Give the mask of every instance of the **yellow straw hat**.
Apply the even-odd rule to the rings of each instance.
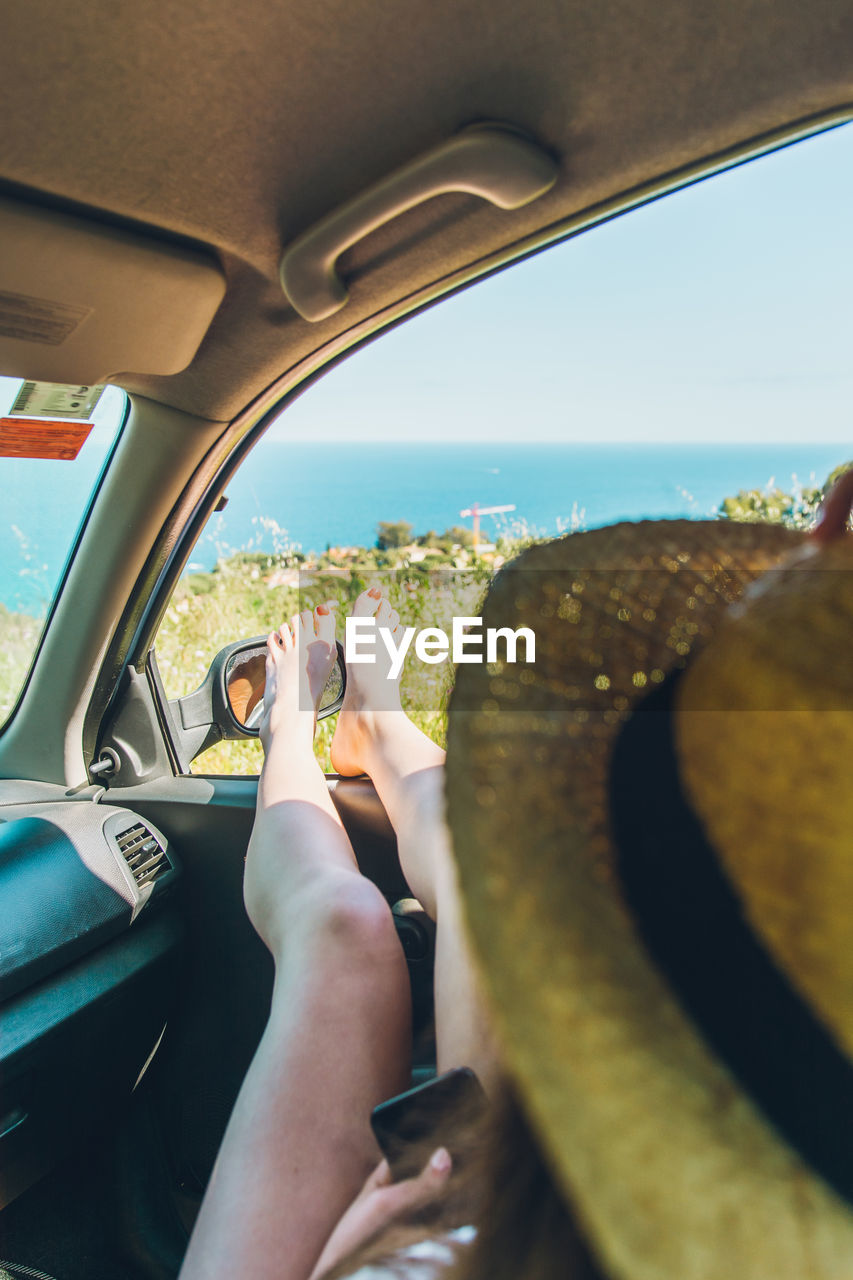
[[[485,606],[485,626],[533,629],[536,662],[460,667],[451,707],[447,775],[448,812],[468,920],[512,1078],[568,1202],[606,1274],[622,1280],[850,1280],[853,1275],[853,803],[853,537],[820,547],[793,531],[755,524],[674,521],[616,525],[530,549],[497,578]]]

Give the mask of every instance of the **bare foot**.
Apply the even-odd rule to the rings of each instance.
[[[268,637],[265,671],[264,712],[260,725],[260,736],[265,752],[269,752],[274,737],[283,732],[296,744],[307,742],[310,747],[316,725],[316,709],[336,658],[335,631],[335,617],[328,605],[320,605],[313,611],[305,610]]]
[[[339,775],[352,776],[363,774],[368,766],[368,753],[377,730],[377,717],[387,713],[403,715],[400,697],[399,678],[390,678],[391,656],[378,634],[378,628],[385,628],[399,645],[402,630],[398,613],[391,606],[378,587],[372,587],[360,595],[353,606],[352,617],[376,617],[375,662],[348,663],[346,691],[330,749],[332,766]]]

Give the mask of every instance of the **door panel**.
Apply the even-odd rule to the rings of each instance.
[[[33,800],[32,789],[7,780],[0,810],[0,896],[4,905],[0,937],[0,1207],[6,1206],[73,1150],[89,1150],[99,1142],[104,1128],[118,1120],[170,1015],[183,938],[181,915],[174,902],[180,879],[180,859],[162,834],[119,807],[48,793]]]

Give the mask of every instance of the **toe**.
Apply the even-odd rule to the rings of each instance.
[[[335,616],[330,605],[318,605],[315,614],[315,628],[317,637],[330,645],[334,645],[335,639]]]
[[[389,621],[392,611],[390,604],[386,599],[382,599],[376,612],[376,617],[377,625],[388,628],[391,626]]]
[[[362,617],[373,616],[376,612],[382,600],[382,594],[380,588],[376,587],[371,587],[360,595],[356,600],[352,612],[352,616]]]
[[[300,638],[312,640],[315,636],[314,612],[310,609],[305,609],[299,614]]]

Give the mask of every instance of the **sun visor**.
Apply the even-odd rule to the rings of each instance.
[[[9,199],[0,199],[0,373],[43,381],[96,384],[120,372],[167,375],[183,371],[194,356],[223,297],[226,281],[216,261],[196,251],[71,215]]]

